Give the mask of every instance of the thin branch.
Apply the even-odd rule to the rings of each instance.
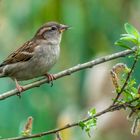
[[[12,138],[0,139],[3,140],[18,140],[29,139],[34,138],[41,137],[46,135],[55,134],[63,130],[78,126],[79,126],[79,122],[75,122],[77,123],[68,124],[63,127],[59,128],[44,132],[39,133],[24,137],[18,137]],[[94,115],[95,118],[96,116],[96,118],[106,113],[111,112],[112,112],[123,109],[130,106],[128,105],[138,100],[140,98],[136,98],[132,100],[131,101],[120,104],[115,104],[117,105],[110,106],[104,110]],[[85,122],[93,118],[94,117],[88,117],[85,119],[81,121],[84,122]]]
[[[114,100],[113,105],[116,103],[119,98],[121,94],[124,90],[127,85],[131,75],[135,67],[138,60],[138,56],[137,54],[134,60],[133,64],[130,71],[127,76],[125,81],[120,91],[119,93],[118,91],[116,98]]]
[[[60,72],[56,74],[54,74],[55,78],[57,79],[71,74],[78,71],[88,68],[92,68],[94,66],[108,61],[122,57],[124,57],[133,53],[136,51],[136,47],[133,47],[132,50],[127,50],[116,53],[109,55],[99,58],[96,59],[82,64],[79,64],[73,67],[66,70]],[[48,83],[48,80],[45,78],[42,79],[37,81],[36,81],[27,85],[23,86],[24,90],[25,91],[32,88],[37,87],[38,87],[43,84]],[[18,90],[17,89],[13,89],[13,90],[6,92],[0,95],[0,100],[3,100],[7,98],[18,94]],[[23,92],[20,94],[24,93],[26,92]]]

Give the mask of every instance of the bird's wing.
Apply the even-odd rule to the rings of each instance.
[[[8,64],[14,64],[12,63],[22,62],[30,60],[33,56],[34,54],[34,50],[37,45],[36,42],[35,42],[31,40],[29,41],[28,41],[22,46],[14,52],[7,57],[0,65],[0,67],[4,66]]]

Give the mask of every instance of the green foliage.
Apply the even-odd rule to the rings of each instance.
[[[122,94],[123,96],[122,101],[124,102],[128,102],[134,100],[135,98],[140,97],[139,92],[138,94],[138,90],[136,86],[136,80],[134,79],[130,79],[125,89]],[[136,102],[139,104],[139,101]]]
[[[140,35],[136,28],[129,24],[130,23],[125,23],[124,28],[125,26],[125,30],[128,34],[133,35],[138,39]]]
[[[136,86],[136,79],[130,77],[128,81],[127,80],[127,84],[126,82],[125,84],[127,76],[130,74],[130,70],[132,69],[129,68],[127,66],[123,72],[123,74],[118,77],[118,78],[120,82],[120,86],[116,89],[117,93],[121,92],[123,85],[126,84],[124,91],[123,90],[122,95],[123,95],[120,101],[118,101],[119,103],[124,102],[122,103],[127,102],[128,102],[134,99],[139,96],[138,90]],[[135,56],[139,56],[140,52],[139,45],[140,47],[140,35],[136,28],[131,25],[127,23],[125,23],[124,26],[125,30],[127,34],[122,34],[119,40],[115,42],[115,46],[116,45],[120,46],[124,48],[131,49],[130,43],[131,44],[136,45],[138,49],[137,50],[134,54],[133,57],[134,61],[135,59],[139,59]]]
[[[85,131],[88,135],[90,138],[90,132],[91,128],[95,128],[97,124],[97,119],[98,118],[94,117],[96,113],[96,109],[95,108],[91,109],[89,112],[88,110],[88,114],[90,118],[90,119],[86,121],[80,121],[79,123],[79,127],[80,125],[81,129]]]
[[[134,99],[139,96],[137,87],[136,86],[136,79],[134,78],[130,78],[126,85],[126,86],[123,92],[122,93],[122,98],[117,102],[120,103],[128,102]],[[122,74],[118,75],[120,76],[118,77],[120,82],[119,83],[119,88],[116,89],[117,93],[118,93],[120,92],[122,87],[126,81],[126,78],[130,71],[130,68],[127,67],[128,70],[124,70]]]
[[[97,109],[93,108],[92,109],[88,111],[88,115],[92,117],[93,116],[96,114],[96,110]]]
[[[136,28],[131,25],[132,24],[126,23],[125,23],[124,27],[127,34],[121,34],[121,36],[119,40],[115,42],[115,45],[120,46],[124,48],[131,49],[131,47],[135,45],[138,46],[140,45],[140,35]]]
[[[127,23],[124,26],[127,34],[122,34],[119,40],[115,42],[115,46],[116,45],[120,46],[124,48],[131,49],[132,45],[137,47],[137,49],[134,54],[133,56],[129,57],[134,59],[133,65],[131,69],[127,68],[129,70],[124,70],[122,75],[119,75],[119,77],[117,77],[119,80],[120,81],[119,86],[116,90],[118,94],[121,94],[121,98],[116,101],[118,104],[126,103],[130,105],[127,107],[129,107],[131,111],[129,115],[128,115],[131,119],[133,114],[133,125],[131,131],[132,134],[134,135],[138,135],[138,133],[140,130],[140,123],[139,119],[140,111],[140,86],[138,86],[137,88],[136,83],[137,85],[136,80],[135,78],[132,78],[132,73],[135,67],[135,65],[139,58],[140,54],[140,35],[136,28],[135,28],[131,25]],[[131,103],[131,101],[135,101],[133,100],[137,99],[136,101]],[[123,92],[122,90],[123,88]],[[127,79],[128,78],[130,79]]]
[[[101,1],[97,0],[87,0],[79,1],[73,0],[69,1],[51,0],[26,0],[22,1],[16,0],[8,1],[10,0],[2,0],[0,3],[1,6],[0,11],[0,19],[1,23],[0,30],[0,54],[1,62],[10,53],[32,37],[38,27],[48,21],[58,21],[72,26],[74,28],[67,32],[62,40],[61,48],[62,50],[60,59],[57,64],[52,70],[51,73],[55,73],[65,69],[66,68],[89,60],[99,53],[111,53],[112,44],[120,32],[121,32],[122,22],[132,18],[133,14],[129,14],[130,9],[132,13],[138,14],[139,10],[135,9],[140,7],[139,2],[136,7],[134,4],[140,0],[130,1],[122,1],[114,0],[113,2],[116,6],[112,6],[112,1],[108,0]],[[85,100],[85,98],[94,98],[94,94],[90,95],[86,93],[90,90],[85,90],[85,79],[87,76],[88,72],[83,71],[81,75],[79,71],[73,78],[69,77],[54,82],[54,86],[45,85],[28,91],[19,100],[16,96],[0,102],[0,108],[1,112],[0,119],[0,135],[4,138],[13,136],[17,136],[18,130],[20,134],[21,132],[20,126],[30,114],[37,120],[34,123],[33,133],[40,132],[44,130],[50,130],[50,128],[61,127],[57,125],[62,113],[59,112],[70,112],[69,116],[70,118],[72,114],[68,108],[72,105],[79,109],[78,112],[81,112],[87,108],[89,104],[89,100]],[[13,82],[7,78],[2,78],[0,82],[1,86],[1,93],[13,89],[15,86]],[[54,139],[51,135],[47,137],[37,138],[43,140],[50,140]],[[76,132],[71,134],[71,139],[74,139],[74,135],[76,134],[77,139],[85,140],[85,138],[80,139]],[[128,139],[124,134],[123,139]],[[137,73],[137,78],[139,75],[139,70]],[[49,120],[45,126],[46,120]],[[122,133],[118,139],[121,139]],[[116,51],[120,50],[116,47]],[[129,59],[125,60],[129,62]],[[11,115],[9,120],[9,114]],[[134,16],[136,25],[136,20]],[[65,120],[65,115],[63,119]],[[103,98],[104,96],[99,97]]]
[[[32,135],[30,134],[30,130],[25,130],[27,131],[24,131],[20,134],[24,137]]]

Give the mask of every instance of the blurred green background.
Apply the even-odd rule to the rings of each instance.
[[[114,42],[118,39],[120,34],[124,32],[123,26],[125,22],[128,22],[140,29],[140,0],[60,0],[0,0],[0,63],[9,54],[14,50],[22,45],[26,41],[30,39],[41,25],[48,21],[57,21],[72,26],[72,29],[64,33],[61,45],[61,56],[58,62],[51,71],[51,73],[55,73],[83,62],[89,61],[95,58],[123,50],[114,46]],[[85,117],[89,108],[97,106],[97,109],[102,110],[110,103],[113,96],[112,91],[112,87],[108,74],[110,69],[117,60],[112,62],[106,63],[96,67],[91,70],[84,70],[73,74],[55,81],[53,87],[47,84],[43,85],[40,87],[28,90],[23,94],[20,100],[16,95],[0,102],[0,137],[4,138],[18,136],[20,135],[24,124],[28,117],[31,116],[34,118],[33,133],[36,133],[49,130],[58,127],[60,127],[68,123],[77,121]],[[130,130],[132,123],[127,121],[125,112],[117,112],[114,116],[111,114],[103,116],[97,124],[97,130],[93,130],[93,135],[91,139],[102,140],[100,139],[109,140],[123,140],[125,139],[130,140],[139,139],[130,134]],[[64,140],[89,140],[88,136],[79,128],[73,128],[61,133]],[[10,78],[0,79],[0,93],[8,91],[14,88],[15,85]],[[46,140],[54,140],[56,136],[52,135],[36,139]],[[135,76],[139,79],[139,72],[137,69]],[[118,59],[126,62],[128,61],[125,59]],[[23,82],[20,84],[25,84],[28,82]]]

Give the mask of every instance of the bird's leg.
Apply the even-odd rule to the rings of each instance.
[[[44,75],[47,76],[49,83],[51,83],[51,88],[53,85],[53,80],[55,80],[56,79],[53,74],[49,74],[47,73]]]
[[[24,89],[24,88],[18,84],[18,83],[17,79],[14,79],[16,86],[16,87],[19,92],[19,93],[16,94],[20,97],[21,97],[20,93],[25,90]]]

